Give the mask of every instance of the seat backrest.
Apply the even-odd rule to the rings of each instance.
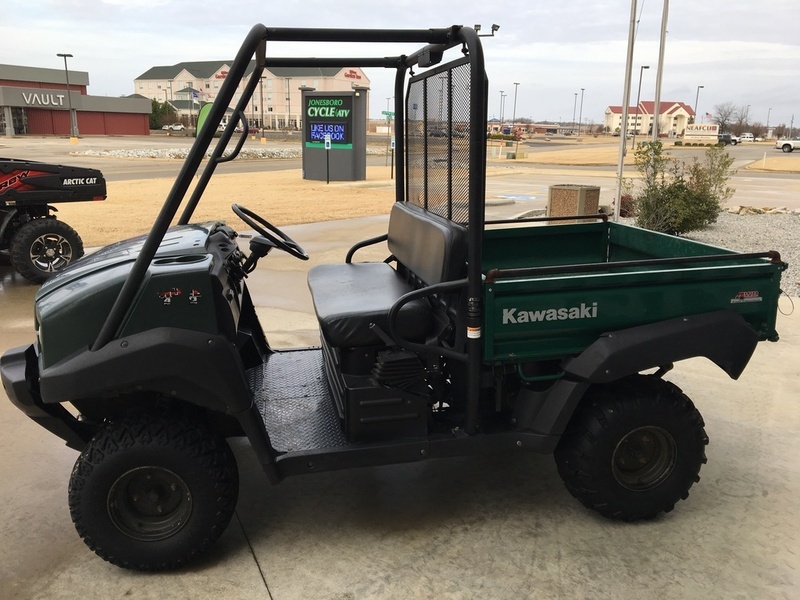
[[[395,258],[425,284],[430,285],[465,277],[466,271],[467,241],[467,231],[465,227],[406,202],[396,202],[392,207],[388,230],[388,248]]]

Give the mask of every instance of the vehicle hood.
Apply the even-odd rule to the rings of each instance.
[[[108,272],[114,271],[116,277],[121,271],[128,272],[141,251],[147,236],[142,235],[106,246],[84,257],[58,272],[44,283],[37,294],[38,299],[83,279]],[[207,241],[210,234],[219,223],[213,222],[180,226],[170,228],[159,246],[154,260],[167,257],[201,254],[206,253]]]

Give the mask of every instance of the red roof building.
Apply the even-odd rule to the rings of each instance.
[[[695,113],[692,107],[682,102],[661,101],[659,108],[659,134],[674,137],[682,135],[690,121],[694,119]],[[635,131],[637,135],[649,135],[654,121],[655,101],[641,101],[637,107],[630,107],[628,113],[628,122],[627,131],[631,133]],[[622,106],[610,106],[606,108],[604,124],[608,131],[615,133],[621,132],[622,126]]]

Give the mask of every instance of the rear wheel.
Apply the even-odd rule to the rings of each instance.
[[[782,151],[785,153],[791,153],[793,150],[793,146],[790,144],[784,144],[782,147]]]
[[[36,283],[42,283],[56,272],[82,256],[84,252],[83,243],[78,233],[67,224],[52,217],[34,219],[21,226],[10,242],[10,255],[13,266],[24,277]]]
[[[699,480],[698,471],[706,461],[705,448],[708,442],[702,418],[691,401],[677,386],[655,377],[637,375],[612,384],[594,388],[575,413],[556,450],[555,457],[559,473],[571,494],[588,507],[608,517],[629,521],[652,518],[661,512],[669,512],[679,500],[687,498],[690,487]]]
[[[129,417],[108,425],[97,434],[80,455],[74,467],[69,486],[69,507],[75,527],[86,544],[102,558],[120,567],[145,571],[171,569],[184,565],[206,550],[222,533],[232,517],[238,495],[238,474],[235,459],[226,441],[193,413],[170,411],[159,418]]]

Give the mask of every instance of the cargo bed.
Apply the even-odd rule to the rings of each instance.
[[[680,317],[728,309],[741,314],[762,340],[777,340],[775,307],[780,293],[780,274],[786,267],[776,252],[744,254],[619,223],[599,222],[577,224],[545,225],[534,223],[519,227],[487,229],[485,233],[482,265],[486,280],[484,296],[486,310],[484,360],[493,363],[554,359],[582,352],[603,333]]]

